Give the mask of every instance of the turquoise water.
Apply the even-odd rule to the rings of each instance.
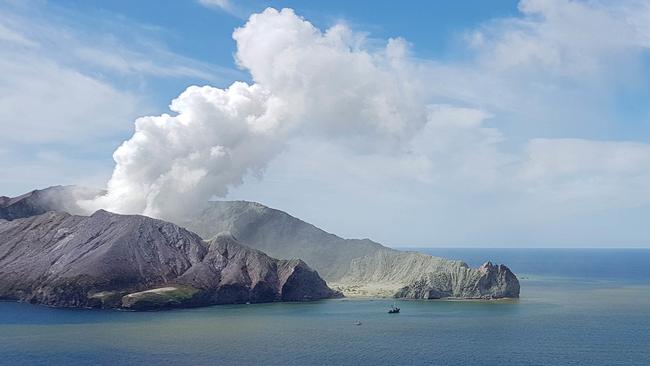
[[[225,306],[146,313],[88,310],[64,310],[7,302],[0,303],[0,365],[60,365],[172,364],[217,365],[239,364],[252,365],[301,365],[324,364],[369,365],[383,364],[396,365],[650,365],[650,267],[650,251],[455,249],[428,249],[429,253],[463,259],[473,266],[487,259],[508,263],[522,279],[522,298],[517,301],[480,302],[436,301],[397,301],[403,312],[394,316],[385,313],[392,300],[331,300],[301,304],[270,304]],[[363,322],[361,326],[353,325],[356,320]]]

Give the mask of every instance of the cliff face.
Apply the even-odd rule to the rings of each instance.
[[[301,258],[320,273],[334,287],[340,290],[347,296],[392,296],[423,299],[449,297],[462,298],[495,298],[510,297],[515,298],[519,296],[519,283],[517,278],[505,265],[470,268],[464,263],[414,252],[397,251],[368,240],[343,239],[280,211],[256,203],[243,201],[220,201],[211,203],[204,211],[180,224],[204,237],[209,237],[220,231],[230,231],[246,245],[262,250],[270,255],[280,258]]]
[[[0,298],[25,301],[63,307],[119,307],[135,309],[286,300],[297,301],[325,298],[335,294],[316,273],[300,261],[289,262],[273,259],[263,253],[240,245],[232,236],[222,235],[206,243],[197,235],[170,223],[136,215],[119,215],[100,210],[90,217],[74,216],[66,213],[54,212],[11,221],[0,220]]]
[[[397,297],[420,299],[459,298],[485,299],[508,298],[515,298],[519,296],[519,284],[514,275],[505,265],[494,265],[488,261],[477,269],[472,269],[461,265],[450,271],[429,272],[416,279],[410,280],[407,285],[399,289],[396,293]]]
[[[393,296],[402,298],[423,299],[455,298],[466,299],[478,299],[515,298],[519,296],[519,283],[515,275],[504,265],[495,266],[488,262],[478,268],[470,268],[464,262],[445,259],[415,252],[406,252],[387,249],[353,260],[350,271],[333,285],[349,295],[368,296]]]

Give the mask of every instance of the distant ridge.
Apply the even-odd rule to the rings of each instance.
[[[33,216],[42,214],[49,211],[59,211],[74,214],[81,214],[83,211],[76,203],[78,199],[88,199],[97,196],[103,191],[76,186],[53,186],[40,190],[34,190],[13,198],[2,196],[0,198],[0,219],[11,220]]]
[[[479,268],[470,268],[463,262],[444,259],[416,252],[394,250],[368,239],[345,239],[324,231],[284,212],[255,202],[241,201],[213,201],[200,214],[178,223],[206,238],[222,231],[232,232],[243,243],[279,258],[301,258],[320,273],[327,281],[348,296],[375,296],[421,298],[515,298],[519,296],[520,287],[517,277],[505,266],[486,263]]]

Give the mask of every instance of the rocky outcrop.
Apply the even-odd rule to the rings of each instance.
[[[394,296],[415,299],[437,299],[444,298],[483,299],[518,298],[520,289],[518,281],[512,272],[505,265],[495,265],[487,262],[477,269],[468,268],[464,263],[450,271],[427,272],[418,279],[410,281],[408,285],[400,288]]]
[[[434,299],[445,298],[478,299],[515,298],[519,296],[519,283],[515,275],[504,265],[495,266],[488,262],[478,268],[470,268],[465,262],[445,259],[415,252],[384,249],[370,255],[354,259],[347,274],[331,285],[350,295],[367,296],[390,296],[415,299]]]
[[[308,301],[336,296],[335,292],[330,289],[321,277],[301,260],[279,260],[272,258],[260,251],[239,244],[231,233],[221,233],[207,242],[208,251],[200,264],[191,268],[177,279],[177,283],[203,290],[208,302],[217,304],[230,303],[281,301]]]
[[[278,260],[240,244],[230,235],[220,235],[207,243],[197,235],[170,223],[136,215],[118,215],[101,210],[88,217],[76,216],[60,212],[49,212],[39,215],[11,221],[0,220],[0,298],[67,307],[118,307],[141,310],[169,307],[254,302],[315,300],[336,295],[320,277],[303,262]]]
[[[448,297],[463,298],[498,298],[519,296],[519,283],[517,278],[505,265],[470,268],[463,262],[440,258],[420,253],[394,250],[370,240],[343,239],[285,213],[253,202],[239,201],[211,201],[205,211],[178,224],[186,227],[204,237],[209,237],[220,231],[231,231],[245,245],[259,249],[277,258],[300,258],[317,270],[330,285],[340,290],[347,296],[370,296],[417,298],[423,299]]]
[[[397,251],[388,249],[379,251],[372,255],[366,256],[353,260],[348,274],[332,285],[338,288],[349,295],[368,296],[391,296],[403,298],[420,299],[458,298],[463,299],[493,299],[506,297],[515,298],[519,296],[519,283],[516,277],[507,267],[502,265],[496,266],[488,262],[478,268],[471,268],[463,262],[445,259],[415,252]]]

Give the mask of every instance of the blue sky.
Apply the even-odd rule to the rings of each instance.
[[[122,212],[166,217],[210,196],[255,200],[289,212],[341,236],[372,238],[393,246],[457,246],[650,247],[650,234],[643,219],[650,214],[650,3],[643,1],[434,1],[430,2],[346,1],[86,1],[0,1],[0,122],[6,138],[0,149],[0,193],[9,196],[55,184],[113,185],[114,190],[100,205]],[[230,119],[234,110],[251,115],[238,122]],[[134,120],[154,115],[139,122],[143,131],[134,135]],[[227,89],[235,81],[245,81],[251,87]],[[210,87],[183,93],[191,85]],[[170,112],[169,103],[179,96],[176,108]],[[251,98],[251,106],[238,104],[243,98]],[[252,119],[262,127],[249,127]]]
[[[403,4],[393,1],[244,1],[236,1],[236,14],[219,9],[208,9],[195,0],[162,2],[153,0],[129,1],[125,0],[111,1],[92,1],[64,0],[45,5],[41,11],[55,10],[82,28],[90,28],[97,32],[95,19],[104,19],[150,27],[155,38],[162,42],[174,52],[208,63],[234,69],[233,58],[236,46],[232,39],[232,31],[243,24],[249,14],[261,11],[268,7],[283,8],[292,8],[320,28],[325,29],[338,22],[346,22],[378,39],[400,36],[417,45],[414,49],[415,54],[422,57],[452,57],[460,52],[453,41],[468,29],[496,17],[512,16],[517,14],[517,1],[501,0],[489,2],[474,0],[459,2],[438,1],[421,3],[417,2]],[[160,99],[163,107],[193,80],[181,80],[175,91],[171,85],[161,91]],[[104,31],[112,33],[121,32],[118,36],[128,38],[132,28],[120,29],[111,28]],[[231,81],[249,79],[247,73],[232,75]]]

